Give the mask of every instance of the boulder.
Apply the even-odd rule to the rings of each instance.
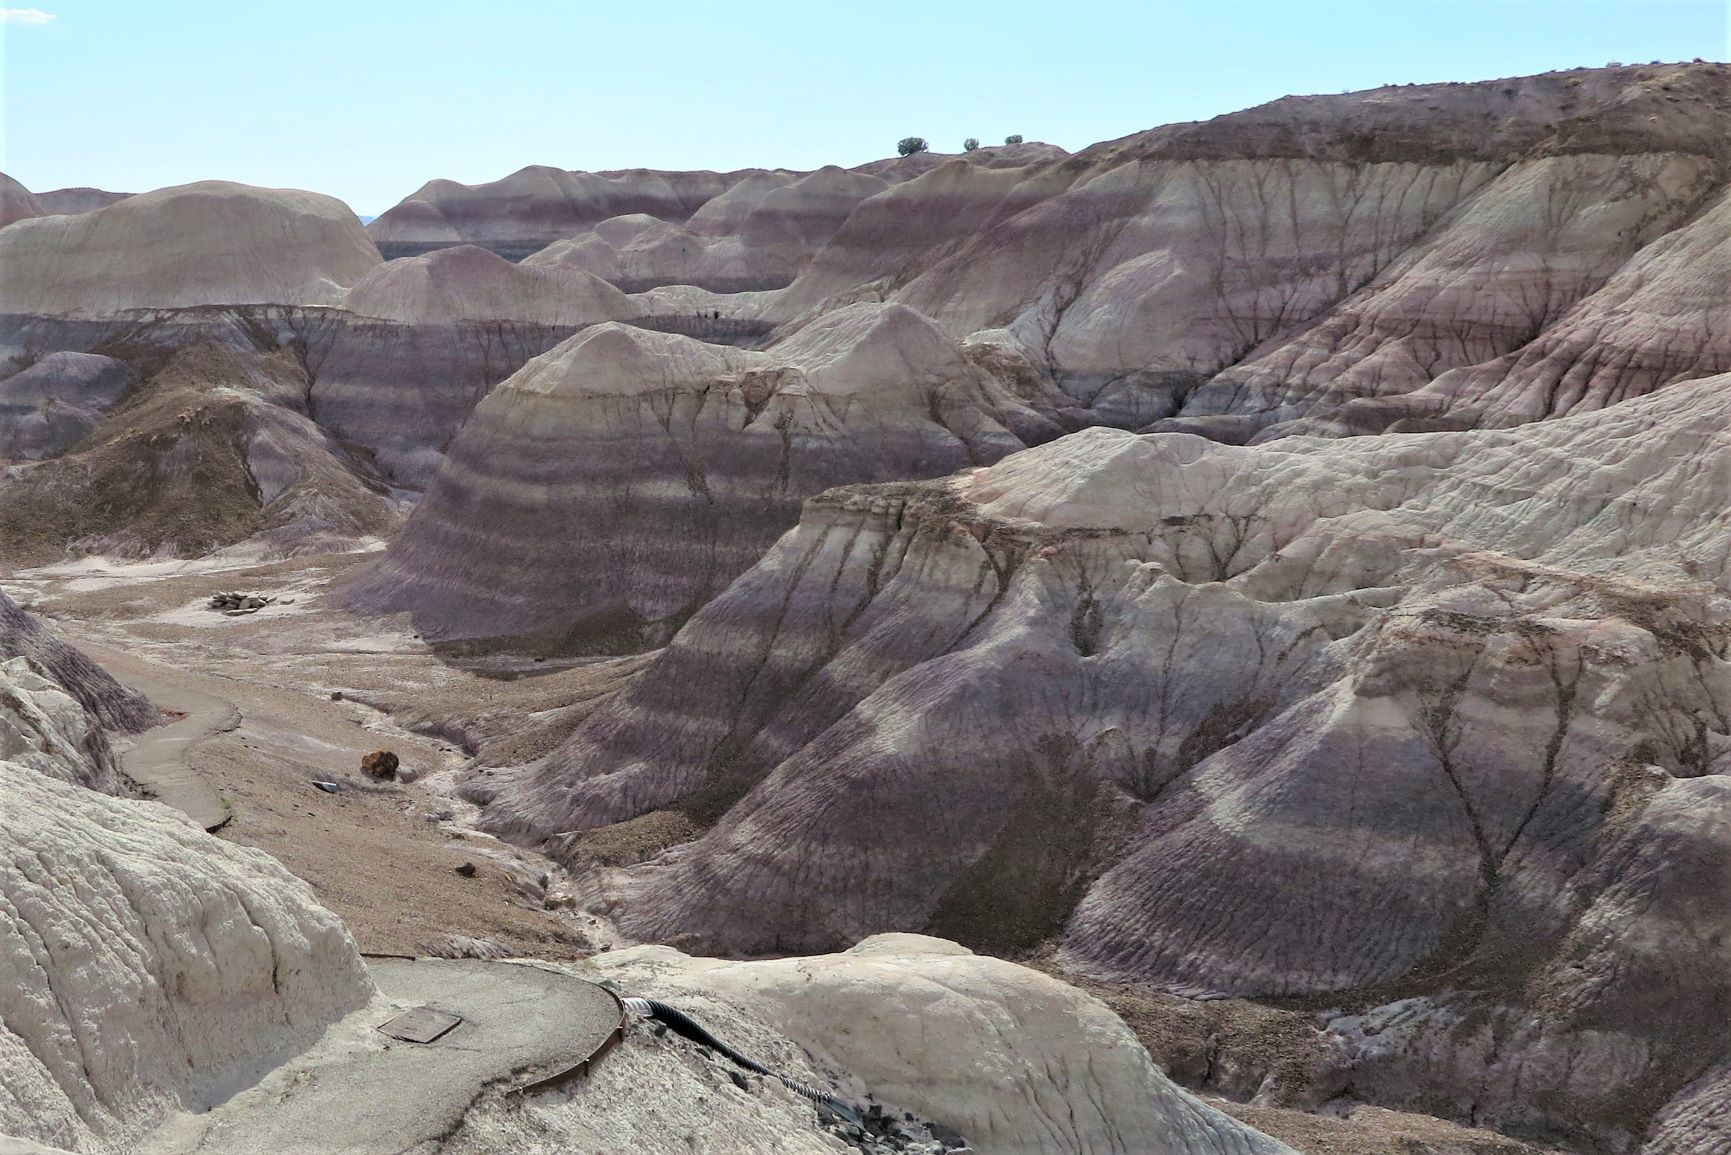
[[[399,758],[393,751],[381,749],[363,755],[361,762],[361,771],[369,777],[384,780],[391,780],[397,776],[399,765]]]

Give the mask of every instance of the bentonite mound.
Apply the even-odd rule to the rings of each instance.
[[[829,314],[766,352],[750,352],[620,325],[592,327],[526,366],[480,404],[399,540],[354,593],[354,604],[370,609],[411,609],[422,636],[443,641],[511,638],[534,647],[603,649],[657,645],[794,522],[804,497],[841,482],[942,475],[968,464],[988,462],[1062,430],[1002,384],[917,313],[900,306],[859,305]]]
[[[266,189],[209,180],[137,195],[84,214],[34,217],[0,233],[0,313],[100,317],[126,310],[222,304],[336,304],[345,290],[380,262],[380,255],[353,214],[340,200],[307,191]]]
[[[1731,849],[1720,770],[1731,745],[1726,536],[1728,377],[1719,376],[1595,412],[1511,430],[1228,447],[1184,435],[1076,434],[951,482],[844,489],[810,502],[799,526],[689,623],[633,686],[601,708],[539,769],[503,785],[486,818],[493,829],[534,838],[676,809],[715,827],[642,868],[599,874],[597,895],[626,934],[742,954],[821,950],[881,929],[928,929],[999,950],[1023,950],[1059,933],[1070,966],[1198,994],[1337,998],[1329,1025],[1355,1096],[1387,1104],[1418,1104],[1517,1133],[1558,1136],[1592,1150],[1628,1150],[1657,1111],[1724,1054]]]
[[[756,173],[754,169],[735,173],[631,171],[599,173],[565,171],[544,166],[530,166],[497,181],[471,186],[447,180],[433,180],[366,226],[373,239],[392,257],[411,255],[457,244],[480,244],[510,258],[521,258],[564,236],[574,235],[608,218],[639,212],[674,222],[685,220],[710,199]]]
[[[690,284],[721,292],[743,292],[785,287],[862,201],[890,187],[884,179],[830,166],[794,180],[768,173],[749,178],[711,201],[682,226],[644,213],[612,218],[583,233],[557,241],[525,260],[524,264],[582,269],[631,291],[672,284]]]
[[[119,731],[138,731],[155,724],[159,717],[149,702],[141,695],[120,685],[111,675],[42,626],[40,622],[0,591],[0,659],[22,658],[52,680],[104,726]]]
[[[474,246],[456,246],[419,257],[400,259],[379,266],[349,290],[343,308],[354,314],[421,326],[493,321],[573,327],[636,316],[637,309],[624,294],[594,276],[578,270],[515,265],[485,249]]]

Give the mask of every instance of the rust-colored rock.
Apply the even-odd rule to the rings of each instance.
[[[364,773],[370,777],[383,780],[391,780],[396,777],[399,765],[399,758],[393,751],[380,749],[364,755],[361,761],[361,767]]]

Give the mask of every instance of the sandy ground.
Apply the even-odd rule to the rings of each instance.
[[[194,694],[233,704],[240,724],[192,743],[185,759],[233,812],[218,836],[267,850],[312,886],[321,901],[345,919],[364,951],[407,954],[519,954],[560,960],[590,954],[601,929],[593,920],[544,904],[545,880],[558,872],[549,861],[466,828],[473,809],[450,796],[473,762],[462,742],[524,742],[533,751],[556,740],[570,711],[549,704],[604,698],[619,677],[612,667],[553,670],[511,680],[452,668],[416,639],[403,619],[355,619],[333,606],[330,587],[370,553],[295,558],[293,562],[81,563],[20,573],[1,580],[8,593],[55,622],[65,636],[119,676],[173,703]],[[294,603],[233,619],[205,607],[211,594],[230,589],[294,598]],[[372,782],[359,771],[363,754],[388,747],[422,777],[411,785]],[[461,734],[452,717],[499,718],[502,733]],[[413,733],[373,702],[406,712],[412,724],[459,738]],[[318,780],[341,786],[334,795],[314,787]],[[472,877],[459,872],[466,862],[477,867]]]
[[[502,843],[469,827],[475,808],[453,797],[458,785],[491,767],[539,758],[646,663],[647,656],[562,667],[497,659],[482,667],[449,664],[416,637],[405,617],[358,619],[335,605],[335,588],[376,555],[376,547],[274,562],[242,557],[127,563],[89,560],[21,572],[0,581],[13,598],[55,621],[62,633],[115,673],[169,704],[214,700],[234,706],[240,723],[197,738],[185,752],[186,763],[232,814],[217,836],[265,849],[310,884],[322,902],[344,918],[365,952],[403,955],[581,957],[614,941],[605,923],[559,905],[562,869],[544,857]],[[1204,1097],[1308,1155],[1535,1155],[1543,1149],[1424,1116],[1356,1106],[1345,1118]],[[1182,1083],[1193,1060],[1214,1050],[1217,1037],[1267,1046],[1275,1063],[1305,1064],[1286,1015],[1237,1001],[1225,1009],[1124,987],[1084,985],[1115,1008]],[[421,776],[412,784],[372,782],[358,768],[363,754],[388,747]],[[212,594],[233,591],[294,599],[245,617],[227,617],[206,607]],[[337,782],[338,793],[322,792],[315,781]]]

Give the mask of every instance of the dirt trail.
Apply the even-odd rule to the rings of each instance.
[[[557,867],[540,856],[467,829],[470,807],[450,792],[475,771],[438,710],[443,702],[460,718],[495,696],[491,709],[519,718],[508,706],[525,695],[547,697],[546,682],[490,680],[445,666],[400,621],[352,619],[324,596],[330,582],[371,555],[363,553],[269,562],[88,562],[9,576],[67,638],[123,681],[185,717],[143,734],[121,754],[123,768],[161,800],[185,810],[224,839],[266,850],[311,886],[319,900],[343,918],[364,950],[414,955],[523,955],[562,960],[590,953],[592,920],[544,900]],[[211,594],[226,589],[255,589],[296,599],[247,617],[231,618],[208,610]],[[392,750],[418,781],[374,781],[360,771],[362,756],[381,747]],[[418,703],[415,733],[372,703]],[[335,794],[317,788],[318,782],[337,783]]]

